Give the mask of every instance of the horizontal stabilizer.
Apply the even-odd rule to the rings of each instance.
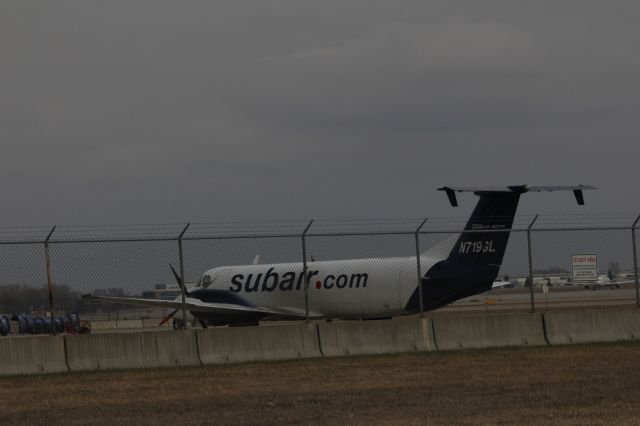
[[[452,206],[457,207],[458,204],[455,192],[472,192],[478,195],[490,193],[513,193],[522,194],[528,192],[544,192],[567,191],[573,191],[576,200],[579,205],[584,205],[584,197],[582,191],[587,190],[597,189],[596,187],[588,185],[566,186],[537,186],[517,185],[515,186],[491,187],[447,187],[447,186],[437,189],[441,191],[445,191]]]

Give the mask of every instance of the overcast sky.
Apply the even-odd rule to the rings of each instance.
[[[460,215],[470,211],[475,199],[461,199],[462,209],[453,210],[436,188],[443,185],[592,184],[602,189],[586,194],[587,206],[576,208],[570,194],[532,194],[524,199],[519,212],[640,212],[638,168],[640,157],[640,4],[636,1],[372,1],[273,1],[41,1],[3,0],[0,9],[0,225],[49,224],[154,223],[240,219],[410,217]]]

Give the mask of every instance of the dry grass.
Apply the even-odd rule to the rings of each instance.
[[[506,423],[529,424],[638,424],[640,420],[640,343],[619,343],[581,346],[522,348],[345,358],[219,366],[0,378],[0,424],[81,424],[92,423],[129,424],[184,423],[207,424],[444,424],[502,424]]]

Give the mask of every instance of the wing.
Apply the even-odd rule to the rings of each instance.
[[[249,306],[227,303],[204,302],[199,299],[191,297],[185,297],[184,308],[189,311],[224,315],[235,314],[258,314],[280,318],[291,318],[300,319],[306,316],[304,310],[284,307],[269,308],[265,307]],[[107,302],[148,306],[154,306],[175,309],[183,309],[183,304],[180,298],[172,300],[168,300],[122,297],[82,295],[83,300],[92,300],[100,302]],[[310,312],[310,318],[316,318],[321,317],[321,314]]]

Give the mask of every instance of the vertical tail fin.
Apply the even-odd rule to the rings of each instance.
[[[461,235],[451,251],[447,260],[460,265],[481,265],[500,266],[502,262],[515,216],[521,194],[534,191],[539,192],[544,191],[548,192],[564,190],[573,192],[579,205],[584,204],[583,189],[596,189],[591,186],[559,186],[531,187],[524,185],[516,186],[481,188],[458,188],[444,187],[438,189],[446,192],[452,205],[457,206],[456,192],[472,192],[480,198]]]
[[[434,309],[461,298],[489,290],[498,274],[503,260],[520,197],[523,193],[532,192],[568,190],[573,191],[578,204],[584,204],[583,190],[596,188],[589,186],[530,187],[525,185],[515,186],[483,188],[472,188],[444,187],[438,189],[445,191],[452,206],[458,206],[456,192],[472,192],[480,198],[464,229],[447,257],[430,268],[422,279],[423,296],[425,309]],[[415,310],[418,305],[418,288],[407,304],[407,310]]]
[[[475,192],[480,198],[462,233],[450,253],[447,260],[460,265],[474,264],[478,265],[483,264],[500,266],[505,252],[520,197],[520,192]]]

